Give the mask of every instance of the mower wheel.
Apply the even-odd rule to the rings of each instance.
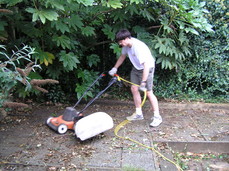
[[[62,124],[58,126],[58,133],[62,134],[66,133],[66,132],[68,129],[66,125],[64,124]]]
[[[46,124],[49,124],[51,120],[53,117],[49,117],[46,122]]]

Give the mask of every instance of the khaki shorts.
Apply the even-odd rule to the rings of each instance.
[[[133,67],[131,71],[130,78],[131,82],[135,84],[140,85],[142,80],[142,78],[143,70],[137,70],[137,69]],[[148,79],[147,77],[146,87],[147,91],[151,91],[153,87],[153,83],[154,73],[155,68],[151,68],[149,72]]]

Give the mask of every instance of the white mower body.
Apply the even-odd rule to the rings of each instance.
[[[75,124],[74,128],[76,136],[82,140],[83,141],[94,136],[113,128],[113,120],[107,113],[103,112],[95,112],[97,113],[93,113],[81,119]]]

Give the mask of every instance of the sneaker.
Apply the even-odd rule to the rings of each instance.
[[[152,119],[154,120],[150,123],[150,126],[155,127],[159,126],[162,122],[162,117],[160,116],[156,116],[155,118],[155,115]]]
[[[131,121],[136,120],[143,120],[144,119],[143,115],[139,115],[135,113],[133,113],[133,115],[127,117],[126,116],[127,120]]]

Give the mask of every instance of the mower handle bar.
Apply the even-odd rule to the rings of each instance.
[[[100,76],[98,77],[97,78],[87,89],[79,99],[77,102],[73,107],[74,108],[79,104],[82,99],[86,94],[92,87],[92,85],[93,87],[95,83],[100,79],[106,75],[102,73],[103,74],[98,75]]]
[[[81,113],[85,110],[97,99],[110,87],[116,82],[118,81],[118,79],[116,76],[112,78],[108,84],[108,86],[97,94],[95,97],[96,98],[91,99],[85,107],[79,112],[77,113]]]

